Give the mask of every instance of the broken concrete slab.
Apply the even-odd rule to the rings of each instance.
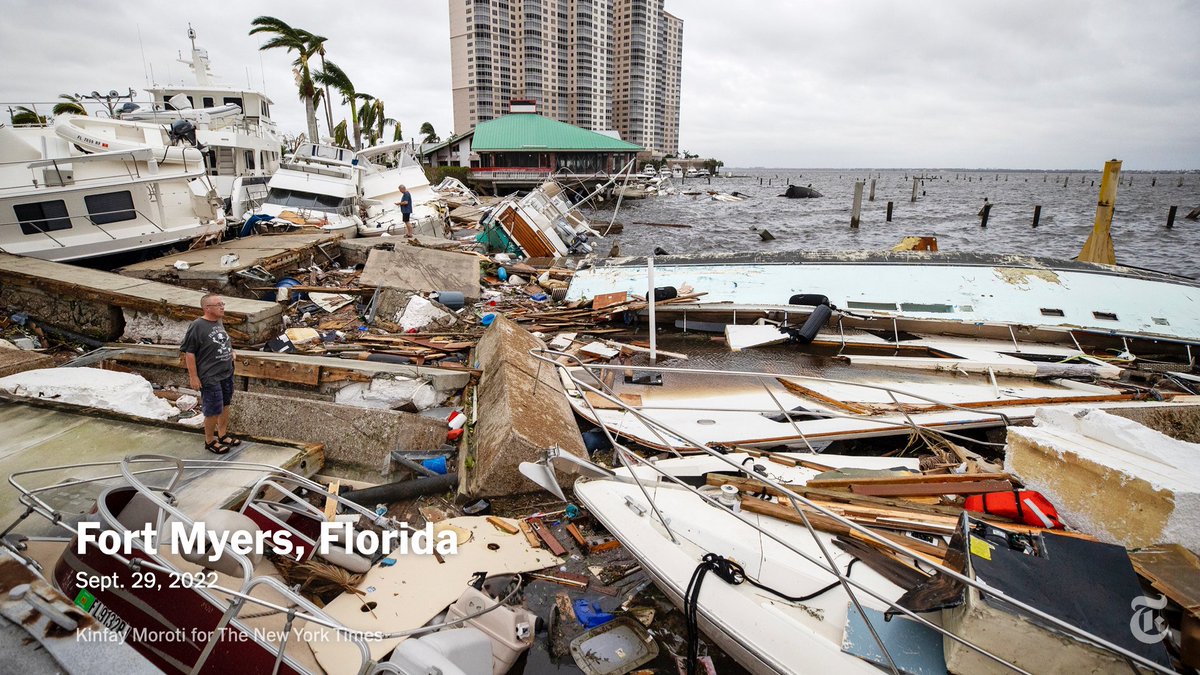
[[[460,472],[465,478],[460,485],[460,491],[471,496],[492,497],[535,491],[537,487],[521,475],[518,468],[522,461],[537,461],[548,448],[556,446],[579,457],[588,458],[583,441],[555,367],[534,358],[528,351],[546,347],[541,341],[512,321],[500,315],[486,331],[476,347],[476,357],[482,374],[477,391],[478,420],[472,436],[470,453],[460,453]],[[559,470],[558,475],[565,485],[574,480],[574,474]]]
[[[49,356],[39,352],[14,348],[10,349],[0,349],[0,378],[26,371],[52,367],[53,359]]]
[[[288,234],[248,237],[229,240],[201,249],[173,254],[156,259],[133,264],[120,269],[119,273],[125,276],[162,282],[194,289],[234,293],[237,279],[236,273],[256,266],[276,275],[282,271],[314,264],[327,267],[339,253],[338,244],[341,236],[320,232],[301,232]],[[236,254],[237,263],[233,265],[222,265],[222,259]],[[176,269],[175,263],[181,260],[188,263],[187,269]]]
[[[200,303],[203,292],[65,264],[0,253],[0,305],[20,308],[39,321],[88,337],[103,340],[161,338],[169,321],[184,325],[202,314]],[[258,343],[275,336],[280,332],[283,308],[276,303],[227,297],[224,323],[235,343]],[[135,329],[143,319],[126,319],[126,311],[162,317],[146,334],[129,334],[126,329]],[[167,333],[178,329],[173,323]]]
[[[467,300],[474,301],[480,297],[479,274],[479,258],[473,254],[440,251],[397,244],[392,251],[377,249],[371,250],[360,279],[361,285],[420,292],[441,291],[457,291],[462,293]]]
[[[1177,440],[1138,423],[1101,410],[1072,408],[1068,409],[1039,409],[1035,416],[1036,427],[1009,427],[1005,467],[1032,489],[1042,492],[1055,506],[1065,522],[1104,541],[1134,548],[1160,543],[1175,543],[1200,551],[1200,458],[1200,444]]]
[[[258,436],[275,437],[324,444],[326,463],[377,468],[382,473],[388,469],[392,450],[426,450],[439,447],[445,440],[446,426],[443,421],[408,412],[347,406],[330,402],[252,392],[237,392],[230,410],[230,429],[235,433],[251,431]]]

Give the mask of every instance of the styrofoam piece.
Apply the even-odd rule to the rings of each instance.
[[[140,375],[92,368],[52,368],[27,371],[0,378],[0,390],[19,396],[49,399],[62,403],[103,409],[146,418],[165,420],[178,414],[178,410],[169,402],[156,396],[150,383]]]
[[[428,300],[418,295],[413,295],[404,309],[398,323],[405,331],[412,330],[421,330],[434,321],[445,318],[453,318],[452,315],[440,309]]]
[[[335,395],[335,403],[365,408],[384,409],[394,409],[411,406],[417,410],[423,410],[440,404],[443,398],[430,383],[422,379],[397,377],[393,378],[377,377],[368,383],[352,383],[339,390]]]

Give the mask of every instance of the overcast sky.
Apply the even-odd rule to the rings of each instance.
[[[1200,3],[1189,0],[1110,0],[898,1],[667,0],[667,9],[685,20],[680,148],[724,160],[728,166],[833,167],[1101,168],[1105,159],[1122,158],[1125,169],[1200,169]],[[384,98],[388,114],[402,122],[408,139],[427,120],[444,136],[452,124],[447,0],[166,3],[4,0],[0,40],[7,57],[0,96],[5,105],[51,101],[60,93],[145,87],[148,63],[158,83],[180,80],[187,68],[173,61],[181,49],[187,55],[186,23],[193,23],[218,75],[228,82],[265,87],[276,103],[272,114],[289,133],[303,130],[303,110],[290,77],[290,56],[278,50],[258,54],[262,36],[247,36],[251,19],[264,13],[328,37],[329,58],[341,65],[360,90]]]

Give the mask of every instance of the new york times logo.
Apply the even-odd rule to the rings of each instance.
[[[1130,629],[1133,636],[1139,641],[1146,644],[1154,644],[1160,642],[1165,638],[1168,629],[1167,622],[1157,613],[1166,607],[1167,601],[1165,595],[1154,598],[1143,596],[1139,596],[1130,603],[1134,612],[1130,620]]]

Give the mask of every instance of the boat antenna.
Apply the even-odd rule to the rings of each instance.
[[[149,73],[148,63],[145,52],[142,37],[140,30],[140,24],[137,24],[137,29],[140,49],[143,61],[144,71],[147,86],[151,86],[150,74]]]
[[[190,39],[193,52],[196,49],[195,44],[196,34],[192,26],[189,21],[188,28],[188,38]]]

